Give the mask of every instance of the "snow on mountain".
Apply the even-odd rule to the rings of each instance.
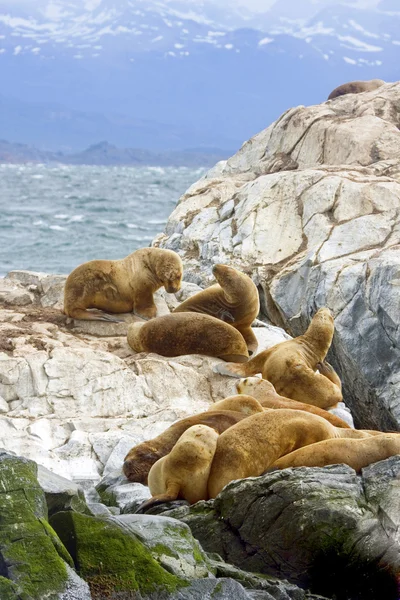
[[[286,108],[296,104],[316,103],[326,98],[332,88],[346,80],[380,78],[390,81],[400,79],[400,11],[394,10],[400,0],[372,0],[368,8],[356,1],[341,5],[335,0],[279,0],[263,14],[227,2],[223,7],[210,0],[54,0],[16,4],[9,0],[0,0],[0,67],[2,75],[2,95],[19,100],[42,105],[39,119],[30,138],[26,119],[26,139],[20,130],[18,141],[54,146],[59,130],[62,145],[72,144],[76,149],[96,142],[94,123],[127,122],[129,126],[116,128],[112,143],[136,146],[135,140],[153,149],[157,141],[156,131],[165,126],[168,134],[159,136],[159,148],[191,146],[191,135],[198,145],[233,147],[266,125]],[[13,121],[6,110],[0,123],[0,138]],[[73,140],[67,134],[64,114],[68,114],[75,133]],[[132,119],[147,121],[144,130],[132,125]],[[57,110],[43,108],[44,104],[58,106]],[[157,127],[148,127],[149,122],[158,122]],[[32,115],[36,108],[23,109]],[[170,132],[180,130],[175,138]]]

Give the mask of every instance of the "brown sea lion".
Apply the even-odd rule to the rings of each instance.
[[[321,467],[333,464],[346,464],[353,468],[357,472],[373,463],[386,459],[392,456],[400,454],[400,434],[396,433],[390,434],[379,432],[373,437],[362,439],[329,439],[300,448],[284,456],[276,461],[271,468],[283,469],[291,467]]]
[[[247,363],[242,365],[226,364],[219,364],[214,367],[214,372],[240,378],[251,376],[261,373],[263,378],[269,380],[274,386],[278,394],[298,401],[317,406],[325,409],[333,407],[342,400],[342,396],[340,379],[330,365],[323,362],[331,344],[334,331],[333,318],[328,308],[320,308],[314,316],[306,332],[302,335],[288,341],[280,343],[250,359]],[[318,367],[320,373],[315,372]]]
[[[253,332],[251,325],[258,314],[260,309],[259,296],[257,288],[250,277],[232,267],[222,264],[216,264],[213,269],[213,274],[218,283],[209,287],[187,299],[172,312],[191,312],[207,314],[229,323],[239,331],[245,339],[250,355],[256,351],[258,346],[257,338]]]
[[[152,498],[140,506],[141,511],[157,504],[181,498],[192,504],[203,499],[207,499],[207,485],[213,457],[217,446],[218,434],[215,430],[205,425],[199,424],[191,427],[183,433],[169,454],[156,462],[149,471],[148,482]]]
[[[372,79],[374,80],[358,81],[354,81],[342,84],[333,90],[328,96],[328,100],[331,100],[340,96],[348,94],[355,94],[365,92],[372,91],[380,87],[385,84],[385,81],[378,79]]]
[[[265,412],[250,416],[230,428],[219,436],[216,450],[211,468],[208,486],[208,498],[214,498],[230,481],[260,475],[283,456],[303,447],[326,439],[343,438],[364,439],[372,436],[367,432],[351,429],[333,427],[326,419],[316,415],[297,410],[287,409],[267,410]]]
[[[236,385],[237,391],[241,394],[249,395],[258,400],[263,407],[272,409],[283,408],[302,410],[323,417],[336,427],[349,428],[351,427],[339,417],[323,409],[288,398],[278,395],[272,383],[266,380],[255,377],[250,377],[240,380]]]
[[[155,248],[143,248],[136,251],[121,260],[94,260],[84,263],[73,270],[66,280],[64,295],[64,313],[73,319],[115,321],[119,320],[101,311],[106,311],[110,313],[126,313],[131,312],[143,318],[148,319],[155,317],[157,310],[154,302],[153,295],[163,285],[168,293],[176,293],[180,288],[183,271],[182,262],[178,254],[170,250]],[[86,309],[96,309],[90,312]]]
[[[161,316],[145,323],[135,323],[129,325],[127,339],[131,348],[137,352],[153,352],[168,357],[192,354],[199,354],[221,358],[228,361],[237,362],[244,362],[248,360],[248,353],[246,344],[241,334],[230,325],[212,316],[196,313],[188,313],[184,312]]]
[[[228,398],[211,406],[209,411],[204,412],[179,420],[155,438],[141,443],[130,450],[124,459],[123,472],[128,479],[133,482],[138,482],[146,485],[149,471],[153,464],[169,453],[182,434],[190,427],[197,424],[207,425],[220,433],[252,414],[263,411],[261,405],[252,398],[243,400],[239,395],[238,399]]]

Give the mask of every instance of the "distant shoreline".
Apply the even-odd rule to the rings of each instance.
[[[190,148],[181,150],[161,151],[154,151],[137,148],[119,148],[105,141],[95,144],[80,152],[68,154],[60,152],[43,151],[28,145],[0,140],[0,164],[14,164],[18,165],[29,164],[97,166],[101,166],[176,167],[211,167],[221,160],[225,160],[234,154],[235,150],[227,150],[216,148]]]

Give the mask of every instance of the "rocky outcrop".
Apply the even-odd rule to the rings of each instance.
[[[192,507],[183,507],[162,513],[185,521],[206,551],[219,553],[226,561],[246,570],[277,576],[330,597],[352,599],[374,600],[380,596],[388,600],[397,600],[397,585],[400,573],[399,503],[398,484],[400,472],[400,457],[394,457],[364,469],[360,477],[350,467],[337,465],[323,468],[301,468],[278,471],[256,478],[249,478],[229,484],[214,501],[198,503]]]
[[[356,418],[356,425],[387,430],[400,429],[400,354],[399,321],[400,245],[400,83],[385,85],[372,92],[344,96],[317,106],[292,108],[267,129],[248,141],[237,154],[225,162],[220,163],[183,195],[168,221],[165,232],[155,240],[154,244],[179,251],[185,265],[186,278],[202,285],[211,281],[211,266],[218,262],[231,264],[251,275],[259,287],[263,314],[293,335],[301,334],[318,306],[329,306],[335,317],[336,332],[330,357],[343,379],[345,396]]]
[[[3,305],[0,309],[0,446],[37,462],[57,474],[79,481],[98,481],[100,477],[121,469],[125,455],[132,446],[158,435],[176,420],[208,409],[212,403],[233,393],[235,381],[213,373],[212,368],[219,360],[197,355],[169,359],[153,354],[135,354],[128,345],[126,339],[127,324],[73,322],[60,312],[65,277],[18,271],[0,280],[3,291]],[[200,288],[189,283],[176,295],[158,293],[157,300],[159,313],[164,314]],[[288,338],[281,329],[271,326],[254,328],[262,349]],[[30,294],[28,304],[13,304],[18,294],[23,298]],[[127,503],[134,499],[124,491]]]
[[[42,598],[50,598],[54,600],[90,600],[89,586],[74,572],[71,557],[47,521],[47,508],[44,493],[36,479],[37,465],[31,461],[13,456],[4,452],[0,452],[0,511],[1,515],[0,526],[0,597],[5,600],[18,600],[23,597],[32,600],[38,600]]]

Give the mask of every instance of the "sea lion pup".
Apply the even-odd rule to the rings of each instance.
[[[342,400],[342,396],[340,380],[332,368],[323,362],[330,347],[334,331],[333,318],[328,308],[320,308],[314,316],[307,330],[304,334],[293,339],[277,344],[271,348],[262,352],[251,359],[245,365],[219,364],[214,367],[214,372],[240,378],[251,376],[261,373],[263,378],[269,380],[274,386],[279,395],[325,409],[333,407]],[[316,368],[321,369],[321,373],[315,373]]]
[[[188,299],[175,308],[173,312],[191,312],[207,314],[229,323],[239,331],[245,339],[250,355],[257,351],[258,341],[251,327],[260,310],[259,294],[256,286],[250,277],[232,267],[222,264],[216,264],[213,269],[213,274],[218,283],[207,288]]]
[[[147,485],[148,474],[153,464],[170,452],[182,434],[190,427],[197,424],[202,424],[212,428],[220,434],[243,419],[258,412],[263,412],[261,405],[253,398],[242,396],[236,396],[227,398],[211,406],[209,411],[203,412],[180,420],[173,424],[159,435],[132,448],[125,457],[123,467],[124,474],[131,482],[137,482]]]
[[[380,87],[385,84],[385,80],[377,79],[363,81],[359,80],[345,83],[337,87],[329,94],[328,99],[329,100],[333,99],[340,96],[348,94],[356,94],[358,93],[372,91]]]
[[[153,497],[138,508],[141,512],[152,506],[179,498],[186,500],[191,504],[195,503],[200,500],[207,499],[207,485],[213,457],[217,446],[218,434],[215,430],[205,425],[199,424],[191,427],[183,433],[169,454],[156,462],[151,468],[148,479],[148,484]]]
[[[300,448],[326,439],[341,438],[345,437],[359,439],[371,437],[369,433],[352,429],[339,428],[335,427],[322,417],[302,411],[289,409],[266,410],[265,412],[249,416],[230,428],[219,436],[217,446],[210,473],[208,488],[208,496],[213,499],[232,480],[261,475],[281,457]]]
[[[303,466],[312,467],[321,467],[333,464],[346,464],[353,468],[357,472],[373,463],[383,460],[395,455],[400,454],[400,435],[395,433],[391,434],[384,434],[379,431],[380,435],[365,439],[332,439],[326,440],[301,448],[284,456],[278,460],[272,465],[271,469],[283,469],[291,467],[299,467]]]
[[[256,377],[251,377],[243,379],[236,383],[236,387],[239,394],[244,394],[249,395],[258,400],[261,406],[274,409],[283,408],[302,410],[323,417],[336,427],[349,428],[351,426],[339,417],[323,409],[288,398],[279,395],[272,384],[267,380]]]
[[[239,362],[244,362],[248,360],[248,353],[246,344],[241,334],[230,325],[212,316],[196,313],[176,313],[159,317],[145,323],[134,323],[129,325],[127,337],[129,345],[135,352],[153,352],[168,357],[172,357],[191,354],[199,354],[221,358],[226,361]]]
[[[143,248],[136,251],[121,260],[94,260],[84,263],[73,270],[66,280],[64,295],[64,314],[75,319],[96,320],[118,322],[116,318],[101,311],[113,313],[126,313],[131,312],[145,319],[150,319],[156,316],[157,309],[152,295],[163,285],[168,293],[175,293],[180,289],[183,270],[182,262],[178,254],[170,250],[155,248]],[[86,309],[97,309],[90,312]]]

